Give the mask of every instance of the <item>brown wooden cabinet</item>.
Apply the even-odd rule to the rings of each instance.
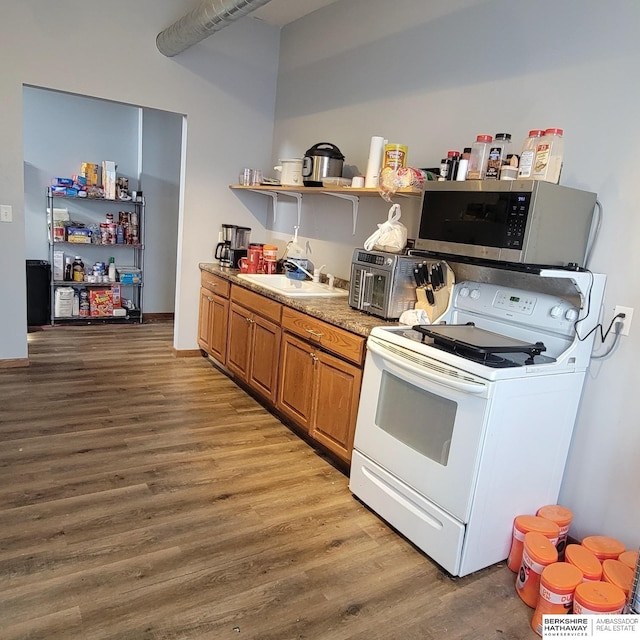
[[[282,325],[284,330],[281,351],[279,387],[277,402],[278,409],[306,431],[312,437],[344,461],[350,461],[356,422],[362,375],[362,363],[364,355],[364,339],[321,321],[286,307],[283,311]]]
[[[228,281],[202,270],[201,279],[198,332],[198,343],[201,349],[222,363],[225,361],[227,340],[227,324],[229,305],[228,299],[230,287]]]
[[[198,342],[201,349],[218,360],[234,378],[254,391],[275,408],[277,413],[289,420],[342,461],[349,463],[353,445],[365,350],[365,338],[293,309],[272,299],[239,286],[206,271],[202,271],[201,279]]]
[[[234,285],[231,289],[231,302],[229,310],[227,356],[226,365],[228,370],[271,403],[275,403],[276,397],[281,334],[280,325],[282,305],[274,301]]]

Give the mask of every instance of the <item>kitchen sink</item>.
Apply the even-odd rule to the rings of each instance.
[[[292,297],[333,297],[348,296],[348,291],[337,288],[330,288],[328,284],[314,282],[307,280],[297,280],[289,278],[285,275],[279,274],[243,274],[238,274],[238,277],[258,285],[264,288],[282,295]]]

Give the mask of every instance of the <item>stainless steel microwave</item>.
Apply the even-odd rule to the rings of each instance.
[[[425,186],[418,237],[415,243],[416,249],[457,256],[464,256],[506,262],[555,266],[572,264],[583,266],[589,240],[596,201],[595,193],[539,181],[484,181],[428,182]]]

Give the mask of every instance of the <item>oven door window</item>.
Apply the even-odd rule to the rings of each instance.
[[[419,388],[391,374],[387,371],[383,371],[381,381],[375,419],[376,425],[393,437],[420,454],[443,466],[447,466],[457,411],[457,403],[449,399]],[[425,416],[428,416],[429,429],[424,429]]]
[[[370,277],[371,297],[370,299],[372,308],[379,311],[385,311],[385,304],[387,297],[387,292],[389,281],[389,276],[385,273],[379,273],[374,271]]]

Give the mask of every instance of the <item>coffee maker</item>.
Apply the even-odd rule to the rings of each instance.
[[[223,267],[239,268],[239,261],[242,257],[246,257],[249,243],[251,228],[228,224],[222,224],[221,227],[220,241],[216,246],[214,257],[219,261],[219,265]]]

